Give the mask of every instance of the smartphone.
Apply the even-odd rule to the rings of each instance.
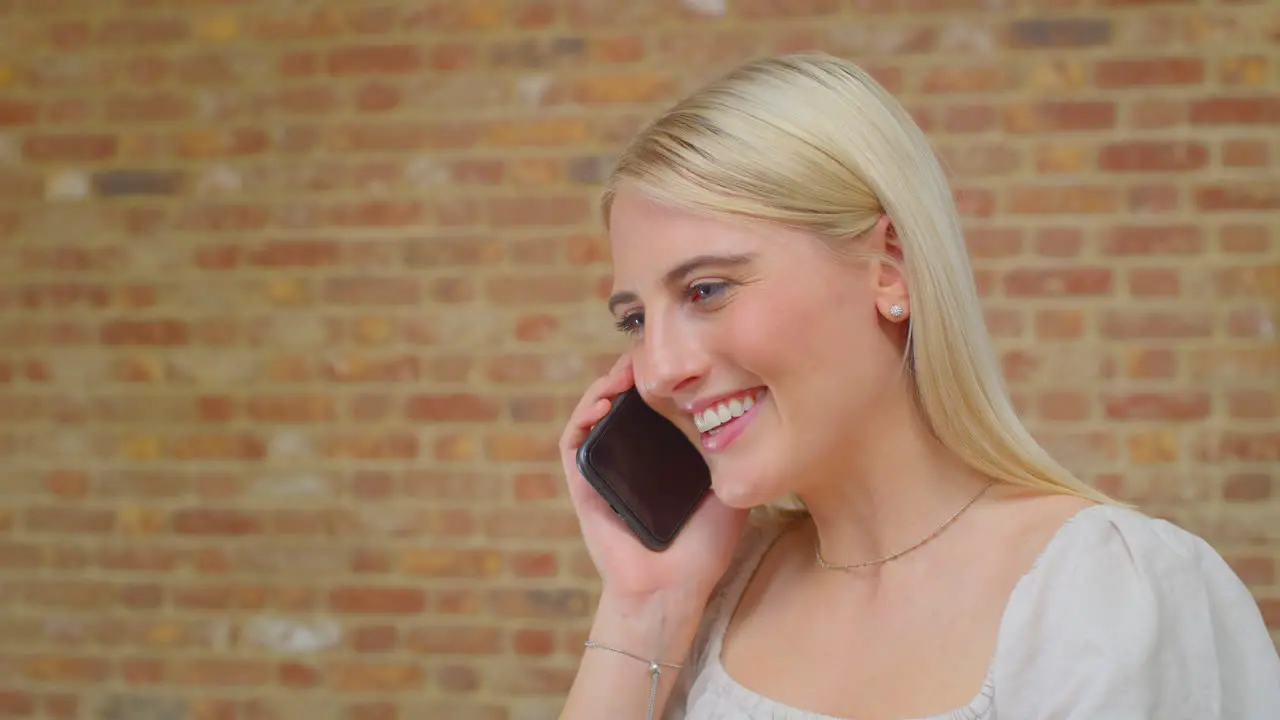
[[[711,487],[710,471],[699,450],[678,427],[651,408],[634,387],[618,394],[608,412],[591,430],[577,452],[576,460],[579,471],[612,508],[644,546],[653,551],[661,551],[669,547]]]

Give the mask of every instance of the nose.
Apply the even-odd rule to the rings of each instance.
[[[646,397],[671,397],[693,385],[705,376],[708,365],[708,357],[697,336],[689,324],[678,320],[666,321],[649,316],[646,321],[642,346],[635,360],[635,369],[638,387]]]

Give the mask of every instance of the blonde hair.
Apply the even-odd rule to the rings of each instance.
[[[929,426],[941,442],[974,469],[998,480],[1035,490],[1069,494],[1108,504],[1114,501],[1061,466],[1033,438],[1018,417],[1007,394],[985,324],[951,189],[928,139],[894,97],[854,63],[823,54],[796,54],[756,60],[741,66],[689,96],[648,125],[627,146],[605,187],[601,206],[606,227],[617,188],[624,182],[657,201],[704,212],[756,220],[802,229],[834,244],[865,234],[886,213],[893,221],[901,247],[912,307],[907,350],[918,403]]]

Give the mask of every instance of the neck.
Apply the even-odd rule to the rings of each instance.
[[[797,493],[810,513],[823,559],[832,564],[853,564],[878,560],[907,549],[935,531],[989,483],[989,479],[965,465],[930,433],[909,399],[887,413],[877,412],[876,427],[852,448],[841,448],[839,455],[822,464],[821,472],[809,476],[823,478]]]

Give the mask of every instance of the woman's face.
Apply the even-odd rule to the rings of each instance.
[[[879,264],[841,259],[818,239],[797,231],[752,223],[723,221],[664,206],[623,185],[612,207],[610,239],[614,266],[614,293],[609,304],[621,331],[628,333],[637,386],[649,405],[679,426],[701,449],[712,471],[714,492],[729,506],[746,507],[771,502],[799,491],[839,454],[851,452],[860,429],[876,421],[876,403],[899,381],[902,326],[886,320],[887,307],[895,301],[907,308],[904,289],[896,273]],[[884,220],[858,242],[885,243]]]

